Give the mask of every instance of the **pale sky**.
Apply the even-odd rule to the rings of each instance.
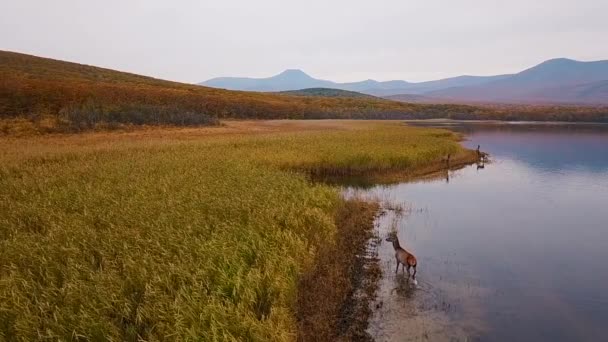
[[[0,0],[0,50],[9,50],[110,68],[172,80],[193,83],[219,76],[267,77],[289,68],[300,68],[314,77],[344,82],[368,79],[422,81],[465,74],[484,75],[516,72],[551,58],[564,57],[582,60],[608,59],[608,0],[368,0],[220,0],[179,0],[171,1],[141,0]]]

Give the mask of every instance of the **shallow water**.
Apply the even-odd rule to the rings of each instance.
[[[403,204],[404,212],[389,211],[378,220],[383,243],[377,248],[384,272],[369,332],[378,341],[608,341],[608,186],[608,126],[521,125],[466,125],[452,127],[467,134],[466,146],[474,148],[478,145],[491,154],[492,161],[482,169],[472,166],[446,174],[435,180],[376,187],[363,193]],[[395,262],[392,246],[383,239],[392,227],[396,228],[402,245],[418,257],[417,286],[401,272],[394,274]]]

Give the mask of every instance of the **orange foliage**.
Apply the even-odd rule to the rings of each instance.
[[[608,121],[608,108],[544,107],[486,107],[448,104],[442,105],[401,103],[382,99],[290,96],[280,94],[232,91],[166,81],[138,75],[78,64],[31,56],[12,52],[0,51],[0,118],[26,117],[32,120],[46,116],[57,117],[60,121],[81,129],[91,128],[99,122],[114,123],[195,125],[215,123],[219,118],[298,119],[350,118],[355,119],[415,119],[436,118],[517,120]]]

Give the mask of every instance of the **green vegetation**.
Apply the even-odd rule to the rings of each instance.
[[[305,89],[279,92],[279,94],[291,95],[300,96],[308,96],[331,97],[357,98],[371,99],[382,100],[379,98],[371,95],[365,94],[359,92],[328,88],[309,88]]]
[[[232,91],[166,81],[117,71],[4,51],[0,51],[0,134],[11,134],[21,132],[45,133],[50,132],[75,132],[100,128],[104,129],[120,127],[127,125],[174,125],[179,126],[212,125],[225,118],[244,119],[416,119],[440,118],[463,119],[596,121],[608,121],[608,108],[543,107],[507,108],[496,108],[456,105],[410,104],[375,98],[308,96],[294,96],[279,94]]]
[[[217,340],[284,341],[307,337],[297,329],[310,326],[310,321],[299,323],[298,316],[307,312],[298,295],[310,290],[310,274],[315,274],[332,246],[345,246],[336,235],[339,222],[350,224],[342,208],[348,207],[335,187],[309,182],[305,172],[343,174],[400,169],[406,173],[436,162],[446,153],[462,151],[454,134],[438,130],[407,127],[397,122],[321,122],[227,123],[223,127],[194,129],[154,129],[123,133],[101,133],[0,139],[0,340]],[[323,320],[335,320],[349,291],[336,289]],[[324,302],[324,294],[311,291],[309,299]],[[342,286],[351,286],[343,277],[324,277],[342,282]]]

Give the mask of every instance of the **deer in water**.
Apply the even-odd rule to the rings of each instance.
[[[395,257],[397,262],[397,266],[395,272],[396,274],[398,271],[400,263],[403,271],[407,267],[408,279],[410,275],[410,268],[413,268],[414,271],[412,277],[415,281],[417,262],[416,257],[401,247],[400,243],[396,233],[391,233],[386,240],[387,241],[392,242],[395,252]]]
[[[483,162],[488,160],[488,153],[480,151],[480,145],[478,145],[476,151],[478,159],[478,160]]]

